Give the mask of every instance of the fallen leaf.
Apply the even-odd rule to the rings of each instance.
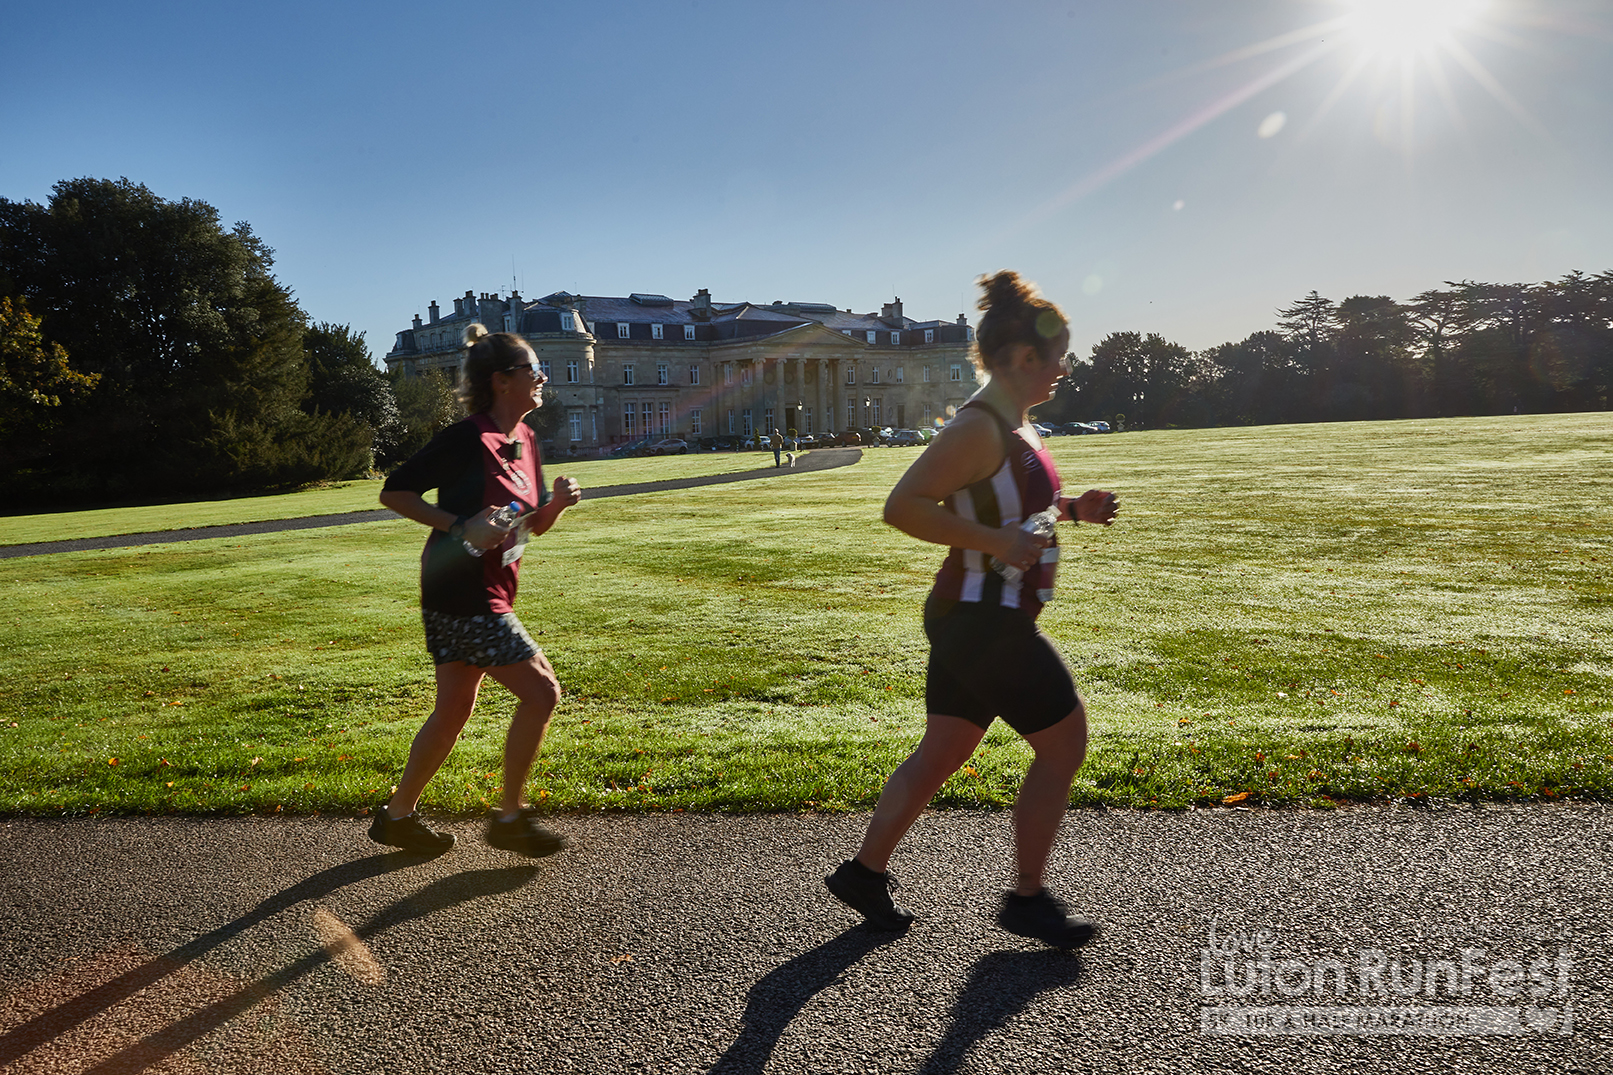
[[[633,962],[633,957],[631,953],[623,953],[619,955],[611,957],[610,961],[614,966],[625,962]]]
[[[1227,796],[1222,800],[1223,804],[1235,804],[1243,802],[1250,797],[1251,793],[1247,791],[1232,794]]]

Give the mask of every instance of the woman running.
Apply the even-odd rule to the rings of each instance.
[[[518,336],[472,324],[467,331],[463,397],[471,416],[443,431],[388,477],[379,499],[384,506],[431,529],[421,560],[421,604],[427,645],[435,663],[436,707],[413,741],[406,767],[390,800],[376,810],[368,835],[378,843],[436,855],[453,846],[454,835],[430,829],[416,811],[423,789],[445,761],[472,712],[483,677],[490,675],[519,699],[504,746],[502,804],[490,815],[486,836],[491,845],[538,858],[565,848],[564,838],[536,823],[524,803],[525,784],[561,691],[552,666],[512,612],[521,560],[528,538],[546,533],[565,509],[581,500],[578,482],[564,476],[555,479],[552,497],[545,488],[535,434],[521,419],[542,404],[543,375],[530,346]],[[501,526],[491,515],[514,502],[521,506],[515,522]],[[437,488],[438,504],[429,504],[421,494]]]
[[[1016,885],[1004,895],[996,921],[1007,931],[1068,949],[1096,936],[1097,925],[1075,917],[1043,886],[1045,866],[1087,746],[1086,714],[1070,672],[1052,641],[1035,624],[1043,603],[1051,599],[1058,558],[1057,540],[1020,528],[1029,517],[1052,506],[1061,518],[1109,526],[1119,509],[1114,494],[1094,489],[1074,499],[1062,498],[1055,464],[1026,417],[1029,408],[1049,398],[1066,365],[1069,330],[1062,312],[1011,271],[983,279],[976,352],[989,380],[913,463],[887,498],[883,520],[913,537],[950,547],[924,608],[924,626],[931,645],[926,687],[927,727],[918,748],[896,769],[885,785],[859,852],[825,880],[832,894],[881,928],[903,929],[914,916],[891,901],[896,882],[886,872],[891,853],[940,787],[972,755],[994,718],[1001,716],[1035,751],[1015,804]]]

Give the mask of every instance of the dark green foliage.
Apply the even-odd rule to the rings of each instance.
[[[545,385],[542,391],[543,406],[528,413],[524,420],[535,432],[540,443],[556,440],[565,419],[564,405],[559,396],[551,387]]]
[[[395,437],[378,456],[377,463],[387,470],[407,459],[423,447],[439,431],[463,417],[463,408],[448,378],[440,371],[432,370],[420,375],[411,375],[399,370],[388,377],[398,406],[399,428]]]
[[[303,351],[304,314],[272,274],[272,253],[243,222],[226,230],[212,207],[196,200],[165,201],[141,184],[85,178],[57,183],[48,206],[0,199],[0,278],[41,317],[44,340],[63,347],[80,369],[101,379],[87,398],[64,405],[60,426],[44,444],[35,468],[0,477],[11,496],[45,500],[178,493],[231,487],[280,486],[362,470],[368,458],[369,436],[362,425],[330,415],[308,415],[300,408],[310,386]]]
[[[0,463],[12,467],[31,461],[38,449],[40,435],[51,428],[64,398],[70,399],[87,394],[98,383],[99,375],[86,375],[71,369],[66,351],[58,344],[46,344],[41,336],[39,319],[30,314],[24,302],[0,296],[0,439]]]
[[[309,393],[303,404],[304,411],[316,415],[344,415],[363,425],[368,431],[377,459],[388,459],[394,455],[403,427],[396,397],[386,375],[375,366],[362,332],[354,332],[350,326],[321,323],[308,328],[304,335],[304,348],[309,371]]]

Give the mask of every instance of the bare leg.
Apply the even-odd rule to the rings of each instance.
[[[1061,823],[1069,807],[1069,793],[1076,773],[1084,760],[1087,746],[1087,724],[1084,706],[1078,698],[1076,708],[1059,723],[1024,737],[1035,752],[1035,758],[1028,769],[1015,805],[1016,855],[1018,873],[1016,891],[1021,896],[1032,896],[1042,890],[1047,859]]]
[[[489,669],[488,674],[515,694],[519,702],[506,737],[504,756],[501,816],[508,817],[524,806],[525,785],[561,692],[557,677],[543,653],[539,652],[526,662]]]
[[[983,737],[984,729],[959,717],[929,714],[926,731],[918,747],[893,773],[885,785],[861,847],[856,857],[861,864],[876,873],[885,873],[890,856],[899,842],[948,777],[967,761]]]
[[[450,662],[436,665],[436,703],[433,711],[413,741],[405,771],[387,805],[387,815],[392,818],[404,817],[413,812],[425,787],[447,758],[474,708],[484,671],[464,662]]]

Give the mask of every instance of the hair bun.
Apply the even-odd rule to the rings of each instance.
[[[1002,270],[990,276],[982,278],[980,282],[983,293],[977,304],[977,308],[983,311],[994,309],[1008,311],[1025,305],[1034,294],[1033,289],[1022,280],[1016,271]]]
[[[463,336],[465,345],[470,346],[485,338],[490,334],[488,329],[480,323],[472,323],[466,329]]]

